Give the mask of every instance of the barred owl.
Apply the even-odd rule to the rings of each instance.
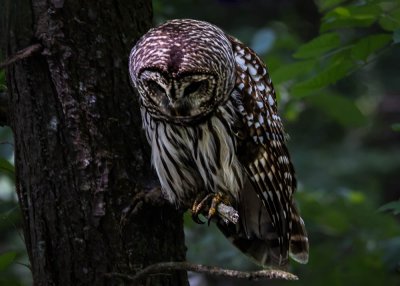
[[[277,112],[277,104],[274,89],[266,67],[259,57],[250,48],[212,24],[190,19],[170,20],[151,30],[140,39],[131,51],[129,62],[129,70],[132,82],[138,92],[144,129],[152,150],[152,163],[157,173],[164,193],[172,203],[185,208],[192,206],[194,220],[199,221],[198,214],[202,213],[212,219],[227,238],[244,253],[263,266],[283,268],[288,264],[289,257],[303,264],[308,261],[308,240],[304,224],[293,201],[293,194],[296,188],[296,181],[294,171],[285,142],[285,134],[281,120]],[[215,214],[215,208],[221,200],[239,211],[239,220],[237,224],[225,222]]]

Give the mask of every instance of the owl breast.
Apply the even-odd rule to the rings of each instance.
[[[164,191],[169,201],[178,205],[190,205],[197,196],[205,193],[220,192],[232,197],[233,201],[237,201],[239,191],[243,188],[243,183],[245,176],[244,170],[239,162],[235,152],[237,144],[232,128],[238,120],[233,103],[229,99],[227,103],[217,108],[214,115],[202,123],[194,126],[185,126],[170,124],[155,119],[142,107],[142,114],[144,127],[148,141],[152,147],[152,163],[157,173]]]

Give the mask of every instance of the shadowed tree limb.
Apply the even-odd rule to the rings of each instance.
[[[17,52],[12,56],[5,60],[4,62],[0,63],[0,69],[2,69],[18,61],[29,57],[42,50],[42,48],[43,48],[41,44],[34,44]]]
[[[267,269],[256,271],[242,271],[225,269],[213,266],[209,266],[187,262],[163,262],[161,263],[153,264],[142,270],[135,275],[129,275],[118,273],[108,273],[104,275],[109,278],[119,278],[126,281],[132,282],[136,282],[151,275],[168,275],[172,271],[182,270],[189,271],[222,277],[226,277],[251,280],[253,281],[260,280],[269,280],[273,279],[282,280],[299,280],[296,275],[280,270]]]

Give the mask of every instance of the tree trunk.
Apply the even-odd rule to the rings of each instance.
[[[150,27],[152,14],[151,0],[90,0],[86,1],[72,0],[2,0],[0,6],[0,21],[1,47],[6,57],[32,44],[39,43],[44,47],[42,51],[8,68],[7,77],[9,100],[9,122],[14,132],[15,142],[16,187],[23,216],[25,240],[30,260],[35,285],[117,285],[120,281],[104,277],[104,273],[115,272],[133,274],[147,265],[162,261],[184,261],[185,251],[182,214],[163,201],[157,190],[149,190],[158,183],[149,165],[150,160],[148,145],[142,133],[138,103],[129,82],[128,71],[128,55],[135,41]],[[142,282],[143,285],[187,285],[186,272],[177,272],[172,274],[153,276]]]

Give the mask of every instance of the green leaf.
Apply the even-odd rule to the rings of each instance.
[[[400,2],[399,2],[396,0],[378,0],[381,2],[378,5],[381,7],[382,11],[386,13],[390,13],[392,11],[397,10],[395,9],[400,8]],[[376,0],[372,0],[374,1]]]
[[[9,251],[11,252],[6,252],[0,255],[0,271],[3,271],[11,265],[15,259],[17,253],[13,251]]]
[[[387,13],[382,14],[379,20],[379,23],[381,27],[385,30],[390,31],[394,31],[400,28],[400,8],[399,8],[391,10]]]
[[[342,7],[338,7],[331,11],[326,14],[322,19],[322,23],[320,29],[321,32],[325,32],[329,30],[344,28],[367,27],[373,24],[382,14],[382,9],[379,5],[373,4],[359,5],[350,6]]]
[[[340,44],[340,36],[336,33],[329,33],[327,34],[323,34],[306,43],[299,47],[297,51],[293,56],[296,58],[301,58],[305,59],[310,58],[315,58],[339,46]]]
[[[336,19],[322,23],[320,29],[321,33],[336,29],[345,28],[370,27],[374,23],[375,19],[376,18],[357,19],[353,18],[349,18],[347,19]]]
[[[331,65],[335,65],[342,62],[353,62],[351,55],[351,50],[352,52],[353,45],[346,45],[348,46],[343,46],[339,48],[341,49],[337,49],[332,52],[328,63]]]
[[[371,35],[364,38],[360,40],[353,46],[352,51],[352,57],[357,60],[361,60],[363,61],[367,60],[369,56],[378,50],[382,48],[392,41],[392,36],[388,34],[374,34],[376,35]]]
[[[3,158],[0,158],[0,174],[3,174],[10,178],[10,179],[14,181],[15,179],[15,169],[13,165],[7,160]]]
[[[400,123],[394,123],[396,124],[392,124],[391,129],[392,127],[392,130],[396,132],[400,132]]]
[[[383,212],[384,211],[392,211],[395,215],[400,214],[400,201],[392,201],[380,207],[378,210]]]
[[[394,44],[400,43],[400,29],[398,29],[394,31],[393,34],[393,40]]]
[[[347,75],[353,66],[351,62],[345,61],[340,61],[339,63],[333,64],[329,66],[324,70],[320,72],[314,77],[305,81],[299,83],[293,86],[291,90],[293,94],[298,96],[302,96],[315,89],[320,89],[329,85],[335,83],[340,79]]]
[[[365,123],[366,119],[359,109],[352,100],[342,96],[338,95],[328,94],[330,95],[325,94],[323,95],[319,95],[311,96],[307,97],[307,101],[311,102],[315,106],[331,117],[336,121],[344,126],[359,126]]]
[[[337,7],[337,8],[333,10],[337,15],[344,17],[350,17],[350,12],[347,8],[343,7]]]
[[[338,5],[346,1],[344,0],[319,0],[318,3],[320,10],[326,10]]]
[[[350,17],[356,19],[369,19],[373,18],[377,19],[382,13],[382,7],[379,5],[375,3],[377,2],[372,0],[370,4],[366,4],[349,6],[347,8],[349,9]]]
[[[313,60],[308,60],[310,61],[306,61],[296,62],[291,64],[283,65],[271,73],[273,76],[273,80],[274,84],[278,84],[292,79],[298,76],[308,72],[315,66],[316,62]]]
[[[348,200],[353,204],[357,204],[364,203],[366,199],[365,194],[361,192],[354,191],[350,191],[347,195]]]

